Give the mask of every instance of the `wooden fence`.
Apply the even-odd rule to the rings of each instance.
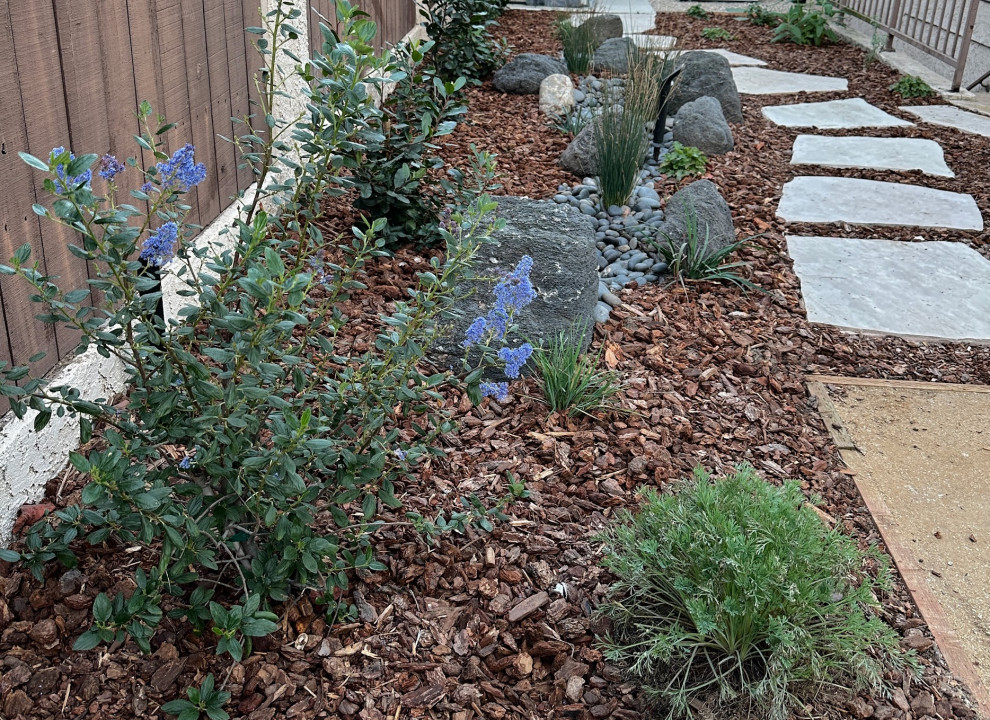
[[[376,48],[381,49],[387,45],[398,43],[418,22],[416,0],[356,0],[355,4],[370,15],[370,19],[378,24],[378,33],[376,40]],[[311,51],[316,52],[322,48],[322,34],[319,28],[320,21],[336,29],[336,15],[334,0],[310,0],[309,34]]]
[[[208,167],[207,179],[190,194],[191,221],[204,226],[216,217],[235,194],[253,181],[249,169],[239,168],[234,146],[222,139],[244,131],[230,119],[247,115],[254,84],[249,81],[260,62],[244,28],[260,25],[259,0],[0,0],[0,159],[0,262],[6,262],[18,246],[29,241],[46,274],[60,276],[63,287],[84,287],[93,270],[67,250],[73,234],[32,214],[32,203],[51,204],[41,185],[41,176],[17,158],[20,150],[45,158],[53,147],[63,146],[75,152],[113,153],[122,159],[138,152],[132,136],[140,131],[135,108],[145,98],[176,127],[163,136],[169,153],[188,142],[196,146],[196,159]],[[0,361],[20,364],[42,349],[48,356],[34,366],[36,372],[46,371],[73,351],[79,338],[69,330],[55,330],[34,318],[41,308],[29,301],[30,290],[15,278],[0,277]],[[414,0],[361,0],[380,23],[380,43],[395,42],[416,24]],[[141,183],[131,168],[121,176],[124,194]],[[334,18],[332,1],[314,0],[315,10]],[[311,11],[311,37],[319,37],[319,30]],[[141,162],[146,166],[152,161],[146,152]]]

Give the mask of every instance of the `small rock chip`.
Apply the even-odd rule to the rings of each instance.
[[[574,676],[567,680],[565,691],[565,695],[570,702],[576,703],[581,700],[585,683],[584,677]]]
[[[922,717],[928,715],[934,715],[936,711],[934,699],[933,695],[927,691],[919,691],[912,699],[910,707],[913,714],[917,717]]]
[[[906,649],[911,649],[917,652],[923,652],[928,650],[934,645],[934,641],[920,632],[918,629],[909,630],[901,642],[901,646]]]
[[[541,608],[549,602],[549,595],[544,591],[540,592],[525,599],[516,605],[509,611],[508,618],[509,622],[513,623],[518,622],[527,617]]]
[[[354,715],[360,710],[359,706],[344,699],[339,704],[337,710],[343,715]]]
[[[891,698],[893,703],[902,711],[906,712],[910,709],[910,705],[902,689],[898,687],[893,690]]]
[[[874,708],[864,700],[858,696],[851,699],[847,704],[847,708],[855,717],[863,719],[873,716],[874,712]]]

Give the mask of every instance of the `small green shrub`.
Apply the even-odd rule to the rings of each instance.
[[[764,7],[758,2],[754,2],[747,7],[746,12],[746,16],[750,24],[758,26],[775,27],[781,22],[781,14],[769,10]]]
[[[600,610],[613,624],[604,642],[606,658],[625,667],[630,677],[642,684],[645,696],[669,717],[692,716],[692,702],[703,702],[716,718],[735,709],[766,720],[786,720],[803,697],[808,698],[823,686],[877,690],[882,685],[885,662],[903,668],[913,661],[900,651],[896,633],[872,613],[877,604],[874,593],[885,587],[887,568],[877,552],[861,553],[852,539],[837,530],[828,530],[809,505],[796,481],[777,488],[763,481],[747,466],[714,483],[701,469],[670,496],[645,487],[643,506],[635,517],[626,511],[605,535],[605,566],[617,577],[609,603]],[[880,579],[875,579],[863,568],[869,560],[881,563]]]
[[[826,44],[836,42],[838,38],[828,24],[829,19],[835,15],[835,11],[831,3],[826,0],[808,10],[806,4],[793,4],[787,13],[781,17],[781,22],[777,25],[772,42],[785,42],[802,45],[822,46]]]
[[[736,270],[747,265],[743,262],[725,263],[726,258],[746,244],[748,240],[740,240],[714,251],[709,250],[710,241],[708,227],[705,228],[705,237],[701,237],[696,213],[690,208],[686,214],[686,237],[682,239],[664,235],[662,239],[655,237],[649,241],[667,264],[669,272],[680,281],[709,281],[713,282],[726,281],[747,289],[757,289],[753,283],[740,275]]]
[[[180,699],[169,701],[162,706],[162,710],[171,715],[177,716],[177,720],[196,720],[204,714],[211,720],[228,720],[229,714],[223,709],[223,705],[230,699],[230,692],[216,690],[214,676],[209,673],[199,688],[191,687],[187,689],[188,700]]]
[[[508,48],[504,40],[495,39],[491,31],[497,24],[497,19],[505,10],[508,0],[425,0],[419,11],[428,36],[434,42],[429,59],[438,77],[445,81],[453,81],[462,76],[472,83],[478,84],[501,66],[508,55]]]
[[[590,416],[597,411],[614,409],[618,406],[614,399],[622,388],[615,371],[597,369],[601,360],[601,350],[596,354],[590,355],[581,351],[585,336],[583,331],[576,339],[573,333],[562,332],[535,351],[532,357],[542,386],[544,397],[552,412],[565,412],[569,417],[581,414]]]
[[[735,39],[735,36],[723,28],[719,27],[707,27],[702,30],[702,37],[711,40],[720,40],[731,41]]]
[[[556,33],[563,46],[563,55],[569,72],[580,75],[585,75],[590,71],[595,48],[596,37],[591,23],[586,21],[576,26],[572,24],[570,18],[560,16],[555,23]]]
[[[902,77],[896,82],[889,87],[891,91],[905,98],[920,98],[931,97],[935,95],[936,91],[921,78],[918,76],[907,75]]]
[[[696,4],[689,7],[686,11],[688,16],[697,19],[708,19],[709,14],[700,4]]]
[[[708,158],[701,150],[692,146],[684,146],[680,142],[674,141],[671,148],[664,156],[659,167],[661,172],[680,181],[686,177],[696,175],[702,175],[706,171]]]
[[[656,121],[660,89],[660,81],[665,65],[664,58],[656,53],[632,52],[629,59],[629,74],[622,89],[608,82],[603,85],[602,108],[596,119],[594,138],[599,161],[598,187],[600,192],[599,199],[604,209],[612,205],[621,206],[626,202],[636,185],[643,160],[649,148],[650,138],[647,132],[647,124]]]

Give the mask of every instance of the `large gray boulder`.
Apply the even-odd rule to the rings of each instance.
[[[437,365],[459,367],[465,351],[462,345],[467,328],[477,317],[487,315],[494,301],[493,289],[498,280],[498,273],[512,271],[522,257],[527,254],[534,260],[530,278],[537,297],[513,318],[519,329],[519,335],[510,339],[509,346],[516,347],[525,339],[536,345],[563,332],[573,333],[574,343],[583,339],[583,351],[591,341],[599,280],[595,240],[596,222],[570,206],[518,197],[499,197],[497,215],[506,222],[478,251],[472,269],[475,276],[455,288],[454,316],[443,323],[441,339],[432,346],[429,357]]]
[[[675,193],[667,202],[664,212],[664,221],[658,226],[657,241],[663,245],[669,243],[676,247],[682,247],[688,240],[689,228],[694,225],[698,246],[703,248],[703,255],[707,257],[735,242],[736,236],[730,209],[715,184],[708,180],[697,180]]]
[[[593,71],[597,73],[628,74],[630,56],[637,51],[636,45],[630,38],[616,37],[604,41],[595,51],[592,62]]]
[[[717,99],[721,105],[725,119],[731,123],[743,123],[743,117],[741,100],[733,78],[731,68],[727,60],[718,54],[701,51],[691,51],[683,54],[677,61],[677,65],[682,71],[667,101],[667,111],[669,115],[674,115],[686,104],[702,97],[708,96]]]
[[[549,56],[530,53],[524,53],[516,56],[494,73],[493,80],[493,87],[502,92],[516,94],[539,94],[541,82],[548,76],[554,74],[569,74],[566,65],[561,61]]]
[[[707,155],[719,155],[729,152],[735,146],[731,129],[726,120],[719,101],[707,95],[683,105],[677,113],[673,130],[673,139],[683,145],[696,147]]]
[[[604,14],[600,15],[592,15],[580,25],[590,30],[594,39],[594,47],[596,48],[606,41],[613,38],[621,38],[623,34],[623,24],[620,16],[612,14]]]
[[[595,137],[595,122],[589,122],[570,143],[561,156],[559,163],[560,167],[569,172],[581,177],[598,175],[599,169],[599,164],[597,147]]]

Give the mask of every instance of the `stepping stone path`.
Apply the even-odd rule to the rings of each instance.
[[[776,216],[790,222],[827,223],[845,223],[855,225],[896,226],[911,226],[968,230],[983,230],[983,220],[979,208],[971,195],[950,192],[920,186],[841,177],[799,176],[785,184]]]
[[[733,70],[733,75],[738,91],[742,94],[762,95],[767,94],[786,94],[802,92],[831,92],[848,90],[848,81],[842,78],[785,72],[750,66],[735,66]]]
[[[954,178],[954,174],[946,165],[942,148],[933,140],[910,138],[840,137],[800,135],[795,140],[791,161],[791,165],[814,165],[837,168],[858,168],[892,170],[922,170],[925,174]]]
[[[915,115],[925,122],[933,124],[957,129],[968,133],[981,135],[990,138],[990,117],[966,111],[956,107],[947,105],[933,105],[931,106],[910,106],[900,107],[901,110]]]
[[[861,98],[833,101],[769,106],[762,108],[763,115],[776,124],[785,127],[812,127],[820,129],[854,129],[872,127],[900,127],[913,126],[911,122],[898,118],[870,104]]]
[[[907,242],[873,239],[787,236],[787,248],[799,278],[809,321],[851,330],[932,339],[960,341],[990,341],[990,261],[962,242]],[[874,226],[900,226],[983,231],[983,213],[971,195],[910,184],[841,177],[799,176],[784,185],[776,216],[788,222]],[[928,175],[954,178],[941,146],[933,140],[914,138],[838,137],[803,134],[796,138],[792,152],[791,165],[899,171],[919,170]],[[764,106],[763,115],[779,127],[837,129],[913,127],[913,123],[888,113],[858,97],[832,101]],[[848,90],[845,78],[786,73],[733,62],[733,75],[740,93],[765,94]],[[928,122],[990,137],[990,119],[949,105],[900,108]]]
[[[990,338],[990,261],[963,243],[938,241],[913,243],[887,240],[819,237],[786,237],[787,248],[799,277],[809,321],[851,329],[914,337],[966,341]]]

